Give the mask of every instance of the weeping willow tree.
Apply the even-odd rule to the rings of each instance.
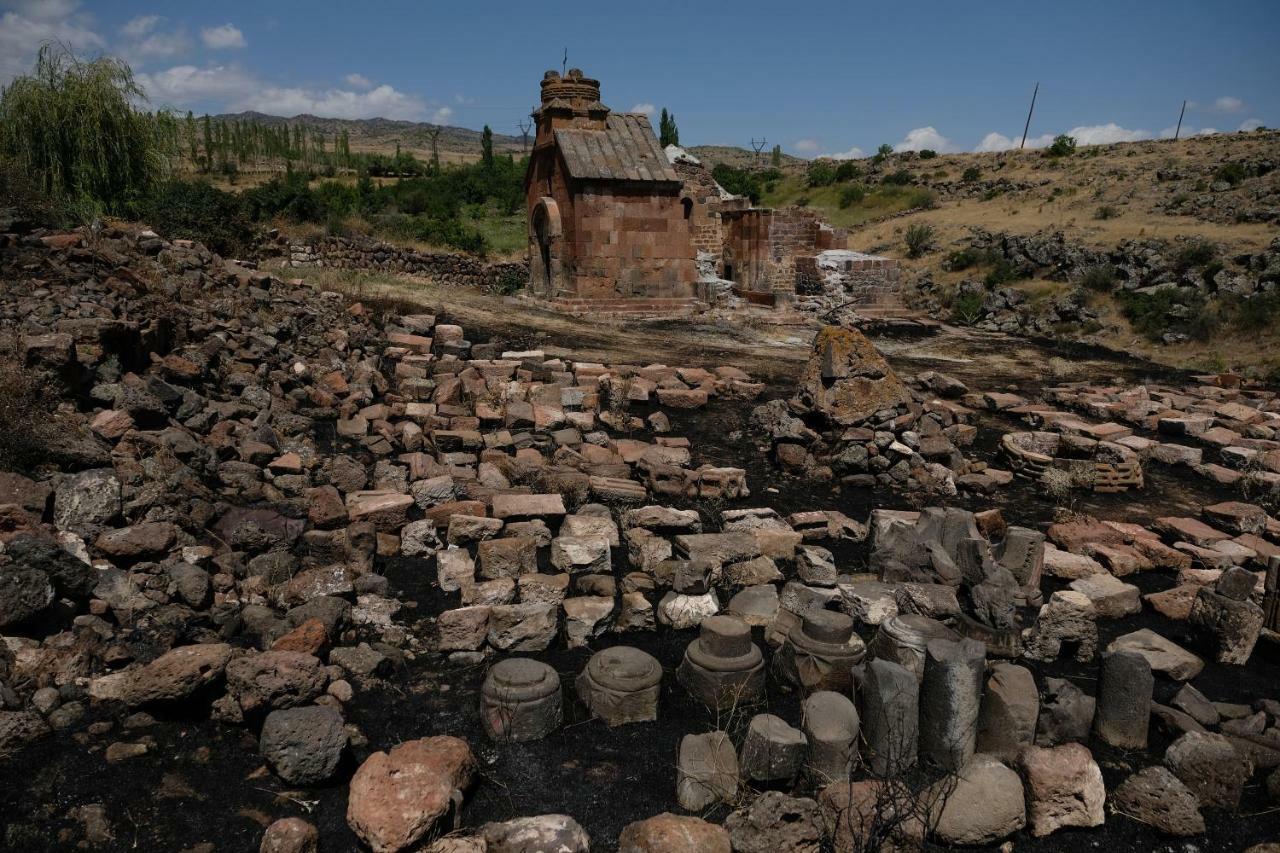
[[[149,113],[136,107],[145,97],[127,64],[111,56],[83,61],[62,45],[48,44],[41,48],[32,74],[18,77],[0,91],[0,156],[39,182],[49,196],[65,206],[93,205],[106,212],[123,214],[166,179],[178,142],[178,122],[166,112]]]

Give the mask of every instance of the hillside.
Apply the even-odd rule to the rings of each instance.
[[[300,124],[331,136],[347,131],[353,151],[392,154],[397,146],[424,162],[431,158],[431,133],[439,128],[437,144],[442,162],[467,162],[479,159],[481,131],[466,128],[380,118],[354,120],[327,118],[304,114],[286,118],[257,112],[243,112],[213,116],[214,120],[253,122],[270,126]],[[521,137],[494,132],[494,152],[520,155],[523,149]]]
[[[999,317],[987,327],[1072,337],[1178,365],[1209,369],[1247,367],[1280,368],[1280,314],[1249,312],[1246,325],[1235,322],[1245,296],[1253,309],[1275,310],[1280,247],[1275,246],[1280,214],[1280,132],[1261,130],[1255,132],[1087,147],[1056,159],[1038,151],[950,154],[924,159],[913,153],[894,154],[878,164],[869,158],[850,162],[856,177],[817,187],[807,185],[808,164],[784,165],[781,179],[766,187],[763,205],[808,204],[836,224],[851,227],[850,248],[903,258],[904,281],[922,306],[947,319],[957,319],[950,302],[965,289],[991,309],[999,287],[1016,290],[1009,313],[1025,316],[1013,327],[1009,316]],[[1121,310],[1142,313],[1164,288],[1168,318],[1135,318],[1148,334],[1136,332]],[[917,224],[933,230],[920,257],[909,257],[904,237]],[[1059,311],[1058,321],[1032,322],[1037,311],[1075,300],[1084,312]],[[1111,288],[1081,288],[1085,275],[1094,266],[1115,277]],[[861,199],[840,208],[841,196],[850,186]],[[986,321],[1001,311],[982,311],[977,316]]]
[[[688,147],[687,150],[709,167],[724,163],[737,168],[750,168],[757,162],[757,156],[753,150],[741,147],[720,145],[700,145]],[[783,153],[781,157],[783,166],[803,166],[807,161],[795,156]],[[767,168],[770,161],[770,150],[766,149],[759,156],[759,162]]]

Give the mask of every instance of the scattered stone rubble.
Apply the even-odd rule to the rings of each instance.
[[[863,335],[855,329],[827,326],[816,335],[811,355],[798,384],[797,394],[788,401],[773,400],[753,410],[752,426],[770,440],[770,454],[785,472],[820,480],[837,480],[846,487],[891,487],[953,496],[961,488],[984,492],[1009,481],[1013,475],[965,458],[959,448],[972,444],[977,431],[969,422],[970,410],[948,398],[968,390],[951,378],[931,373],[917,378],[923,390],[913,393]]]
[[[671,809],[624,827],[619,850],[851,850],[869,836],[895,844],[993,844],[1025,831],[1038,837],[1127,815],[1170,835],[1200,836],[1213,809],[1237,810],[1264,773],[1280,789],[1280,704],[1266,696],[1246,705],[1215,701],[1192,684],[1204,668],[1248,666],[1274,622],[1280,524],[1260,505],[1231,500],[1139,525],[1064,513],[1044,531],[1008,523],[999,509],[873,510],[865,522],[825,508],[784,515],[757,501],[742,469],[702,464],[690,440],[672,435],[662,412],[753,400],[764,390],[740,370],[589,364],[468,340],[465,329],[426,314],[384,318],[368,307],[214,257],[195,243],[109,229],[92,249],[73,234],[2,238],[7,265],[22,274],[0,297],[0,318],[21,332],[25,359],[77,392],[47,470],[0,477],[0,761],[42,739],[72,735],[111,763],[138,760],[154,748],[129,722],[182,711],[244,733],[262,758],[262,773],[298,790],[346,784],[346,825],[368,850],[587,850],[597,844],[571,814],[528,815],[457,829],[488,752],[562,735],[569,712],[617,727],[644,727],[668,713],[663,691],[680,690],[708,710],[672,744]],[[903,383],[860,335],[824,329],[794,399],[754,410],[784,470],[853,485],[984,493],[1012,476],[964,459],[973,408],[1009,411],[1022,403],[929,373]],[[351,707],[416,661],[474,670],[480,687],[475,709],[489,742],[472,744],[423,720],[412,737],[377,749],[348,718]],[[446,601],[437,613],[396,595],[380,569],[407,560]],[[264,828],[262,850],[315,850],[318,832],[305,818],[282,816]],[[639,646],[651,632],[684,648],[674,671]],[[580,649],[581,669],[558,673],[540,654]],[[1042,666],[1068,656],[1088,678],[1046,678]],[[1101,772],[1123,749],[1126,778],[1108,792]],[[798,693],[798,714],[766,705],[770,689]],[[1180,629],[1162,632],[1121,621],[1153,612]],[[84,826],[111,817],[79,803]],[[1143,595],[1137,574],[1166,581]],[[838,555],[866,553],[865,571]]]

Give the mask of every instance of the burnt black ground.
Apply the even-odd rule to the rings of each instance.
[[[522,815],[562,812],[572,815],[589,831],[597,850],[612,850],[623,825],[665,811],[675,811],[675,752],[681,736],[720,727],[740,731],[754,711],[767,709],[795,723],[799,720],[798,697],[780,691],[772,680],[764,705],[721,719],[690,700],[673,676],[691,632],[662,631],[606,637],[585,649],[534,654],[559,671],[565,692],[566,725],[540,743],[495,745],[485,738],[478,719],[478,692],[484,667],[449,667],[433,656],[410,662],[382,688],[358,692],[346,713],[369,742],[355,748],[340,782],[319,788],[291,791],[266,770],[257,750],[256,733],[209,722],[204,707],[152,709],[159,723],[144,732],[116,732],[81,743],[63,733],[36,744],[0,766],[0,850],[47,851],[72,849],[81,834],[67,812],[78,805],[104,804],[116,837],[100,849],[117,851],[180,851],[208,841],[218,853],[256,852],[263,826],[290,814],[312,820],[322,831],[322,851],[360,850],[345,821],[346,783],[352,768],[369,753],[414,738],[450,733],[466,739],[477,753],[481,773],[459,817],[464,828]],[[828,484],[779,476],[745,430],[751,404],[718,402],[702,412],[675,414],[673,434],[689,436],[699,460],[746,467],[753,496],[735,506],[772,506],[782,513],[821,508],[840,509],[854,519],[865,519],[871,507],[909,508],[902,495],[869,490],[840,492]],[[1280,812],[1266,802],[1262,774],[1257,774],[1237,816],[1206,809],[1207,835],[1190,843],[1162,838],[1147,826],[1110,814],[1104,828],[1065,831],[1037,840],[1024,830],[1011,838],[1015,850],[1058,852],[1086,850],[1236,851],[1280,836]],[[592,652],[615,643],[634,644],[654,655],[665,669],[658,722],[611,728],[587,717],[572,695],[572,683]],[[1140,521],[1160,514],[1193,514],[1201,504],[1227,498],[1229,491],[1153,464],[1145,492],[1083,498],[1076,508],[1106,517]],[[1261,642],[1247,668],[1209,664],[1193,683],[1212,699],[1246,703],[1260,697],[1280,698],[1280,650]],[[458,603],[433,586],[434,568],[428,561],[399,559],[381,564],[396,593],[416,608],[403,614],[407,621],[429,617]],[[989,498],[962,497],[952,503],[976,510],[998,505],[1009,522],[1044,527],[1054,508],[1027,484],[1017,481]],[[1149,610],[1128,619],[1100,621],[1102,646],[1121,634],[1149,626],[1208,659],[1209,650],[1188,629]],[[1157,761],[1168,741],[1153,725],[1150,751],[1130,755],[1091,743],[1110,790],[1135,769]],[[1031,665],[1040,683],[1045,676],[1067,677],[1092,694],[1098,667],[1063,658],[1048,665]],[[101,751],[114,740],[134,740],[149,734],[157,744],[148,755],[119,764],[106,764]],[[1017,428],[1016,420],[983,415],[984,431],[974,454],[994,463],[995,429]],[[857,571],[866,561],[865,545],[833,546],[842,571]],[[1170,586],[1172,577],[1154,573],[1125,578],[1148,592]],[[1167,699],[1178,685],[1158,678],[1157,699]],[[1117,365],[1117,373],[1143,370],[1126,361]],[[726,814],[723,807],[707,816],[719,820]]]

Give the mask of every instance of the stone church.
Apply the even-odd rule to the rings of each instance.
[[[847,231],[827,225],[816,212],[800,207],[777,209],[752,206],[749,199],[727,193],[698,160],[675,146],[663,150],[646,115],[613,112],[601,102],[600,83],[573,68],[564,75],[547,70],[541,83],[541,105],[533,114],[537,131],[525,179],[530,263],[529,294],[570,311],[678,313],[697,304],[720,304],[729,292],[741,302],[774,307],[790,306],[798,296],[833,291],[860,304],[897,302],[897,261],[847,251]]]
[[[673,308],[693,300],[697,275],[690,233],[691,202],[682,198],[682,182],[659,144],[647,115],[614,113],[600,101],[600,83],[571,68],[564,76],[548,70],[541,84],[541,105],[534,113],[536,136],[525,181],[530,231],[530,294],[559,301],[660,300]]]

